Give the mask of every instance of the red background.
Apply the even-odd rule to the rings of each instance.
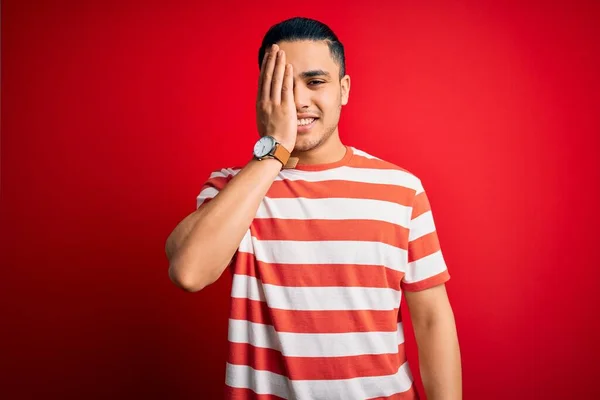
[[[329,24],[346,44],[348,73],[352,76],[351,100],[343,112],[340,130],[343,141],[409,169],[422,178],[430,197],[442,246],[453,278],[447,285],[455,311],[463,356],[465,399],[588,399],[598,395],[598,283],[600,263],[597,258],[599,186],[600,3],[563,1],[531,3],[483,1],[330,3],[261,2],[260,6],[228,1],[209,2],[32,2],[2,1],[1,284],[2,337],[0,396],[12,399],[46,395],[64,398],[219,398],[223,388],[229,285],[228,274],[204,292],[188,295],[169,283],[163,242],[177,222],[194,209],[196,196],[211,170],[246,162],[255,139],[254,100],[257,76],[257,50],[263,35],[270,25],[294,14],[315,17]],[[414,338],[408,334],[410,360],[416,364]]]

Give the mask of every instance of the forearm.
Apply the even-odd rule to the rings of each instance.
[[[443,317],[432,321],[428,321],[415,325],[414,329],[417,342],[421,377],[426,394],[428,400],[457,400],[462,399],[462,378],[460,352],[455,322],[452,311],[448,311]]]
[[[166,251],[170,264],[169,275],[175,284],[189,291],[198,291],[217,280],[230,261],[252,221],[260,204],[281,168],[281,164],[276,160],[268,159],[263,161],[251,161],[208,203],[185,218],[173,231],[167,240]]]

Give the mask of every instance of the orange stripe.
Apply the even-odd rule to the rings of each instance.
[[[206,189],[207,187],[211,187],[216,189],[220,192],[226,185],[234,176],[230,175],[226,177],[216,177],[208,179],[204,185],[202,189]]]
[[[262,283],[283,286],[323,287],[324,286],[361,287],[391,288],[399,290],[399,284],[404,275],[403,273],[384,266],[370,265],[336,264],[273,264],[256,261],[253,254],[238,251],[234,274],[251,276],[260,279]]]
[[[406,291],[417,291],[422,290],[439,285],[448,281],[450,277],[448,270],[444,270],[444,271],[438,274],[423,280],[416,282],[412,283],[408,283],[402,282],[402,289]]]
[[[430,203],[428,198],[426,192],[422,192],[414,197],[412,213],[411,219],[414,219],[428,211],[432,210],[431,209]]]
[[[285,357],[277,350],[258,347],[243,343],[230,343],[228,362],[232,364],[248,366],[258,370],[268,371],[286,376],[292,380],[317,380],[348,379],[360,377],[391,375],[396,373],[398,369],[406,360],[404,344],[398,345],[398,354],[385,354],[336,357]]]
[[[380,159],[374,159],[366,157],[361,155],[355,154],[350,165],[349,166],[356,168],[360,168],[380,170],[396,170],[408,173],[408,174],[413,175],[411,172],[403,168],[388,161]]]
[[[402,320],[397,308],[392,310],[336,310],[314,311],[270,309],[266,302],[241,298],[232,298],[230,315],[231,319],[248,321],[261,324],[272,325],[277,332],[312,333],[336,333],[359,332],[396,332],[398,322]]]
[[[405,249],[408,240],[409,230],[399,225],[388,222],[371,220],[320,220],[314,219],[306,220],[286,219],[268,218],[266,219],[255,219],[252,224],[253,236],[260,240],[278,240],[311,241],[345,240],[379,242]]]
[[[428,234],[424,235],[419,238],[409,242],[408,249],[408,263],[421,259],[423,257],[433,254],[441,249],[438,236],[437,231],[433,231]]]
[[[328,198],[372,199],[392,202],[410,206],[414,197],[415,190],[407,187],[397,185],[370,183],[340,180],[316,181],[318,182],[282,180],[284,181],[274,181],[266,196],[270,198],[307,198],[311,199]]]
[[[232,175],[228,177],[217,177],[208,179],[204,184],[201,189],[200,193],[207,188],[211,188],[215,189],[220,192],[233,177]],[[210,197],[208,198],[204,198],[202,202],[198,206],[198,208],[204,206],[214,199],[214,197]]]
[[[266,394],[258,394],[249,389],[241,388],[235,388],[225,385],[225,399],[232,400],[286,400],[278,396]]]

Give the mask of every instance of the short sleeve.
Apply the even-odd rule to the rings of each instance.
[[[231,179],[235,176],[236,170],[228,169],[220,169],[222,170],[213,171],[202,186],[200,192],[197,196],[196,201],[196,207],[197,209],[206,204],[216,197],[219,192],[224,188]]]
[[[219,192],[223,190],[239,170],[240,169],[221,169],[211,173],[207,180],[202,185],[200,192],[197,196],[196,201],[196,210],[207,204],[217,196]],[[230,266],[238,256],[239,246],[229,263]]]
[[[413,201],[409,225],[408,244],[408,264],[402,282],[403,289],[407,291],[417,291],[430,288],[446,282],[451,278],[441,249],[430,203],[426,192],[419,180]]]

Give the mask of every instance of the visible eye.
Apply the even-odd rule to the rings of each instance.
[[[326,83],[324,81],[316,80],[312,80],[308,82],[310,86],[311,84],[313,85],[317,85]]]

